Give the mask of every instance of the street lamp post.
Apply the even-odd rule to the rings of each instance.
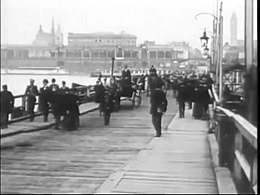
[[[222,6],[222,1],[220,5],[220,10],[219,17],[216,16],[210,13],[205,12],[197,14],[195,17],[196,20],[197,18],[197,16],[205,14],[210,15],[214,18],[213,23],[213,52],[212,50],[213,57],[212,55],[213,60],[213,64],[216,65],[216,75],[215,73],[216,79],[216,83],[219,84],[219,99],[222,100],[223,79],[222,76],[222,66],[223,48],[223,25]],[[218,29],[218,24],[219,26],[219,32]]]
[[[112,62],[111,73],[111,77],[113,77],[114,67],[114,65],[115,57],[112,57]]]
[[[195,19],[197,20],[197,17],[201,15],[209,15],[213,17],[213,31],[212,44],[213,42],[211,50],[212,55],[211,60],[212,58],[211,64],[216,65],[217,63],[217,26],[218,18],[214,15],[210,13],[206,12],[201,12],[203,13],[198,13],[200,14],[195,15]]]

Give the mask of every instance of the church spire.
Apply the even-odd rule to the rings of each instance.
[[[52,46],[56,45],[55,44],[55,31],[54,22],[54,18],[52,18],[52,27],[51,31],[52,39]]]
[[[52,18],[52,27],[51,32],[53,36],[55,32],[54,22],[54,18]]]
[[[61,33],[61,28],[59,23],[56,33]]]
[[[39,32],[42,32],[42,25],[40,25],[39,30]]]

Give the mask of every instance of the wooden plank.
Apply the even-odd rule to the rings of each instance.
[[[149,111],[149,98],[144,98],[141,106],[133,110],[127,109],[127,103],[122,103],[122,108],[120,112],[111,114],[110,126],[104,126],[103,121],[98,112],[92,112],[87,115],[80,116],[81,124],[80,128],[76,131],[53,130],[53,129],[25,134],[19,134],[6,139],[14,138],[10,142],[11,147],[5,149],[1,147],[1,191],[7,193],[55,193],[94,193],[97,188],[102,185],[111,174],[121,170],[126,163],[134,158],[140,150],[144,149],[152,139],[155,132],[153,128]],[[175,102],[172,98],[168,103],[173,106],[169,108],[167,115],[174,115],[177,109]],[[171,117],[162,119],[164,123],[170,123]]]
[[[213,165],[213,167],[218,167],[219,165],[219,160],[218,156],[219,158],[218,151],[218,145],[214,134],[208,134],[208,139],[211,152],[211,156]]]
[[[236,150],[235,152],[235,156],[240,165],[244,172],[248,180],[250,181],[251,178],[250,173],[250,166],[248,162],[245,157],[240,151]]]
[[[130,193],[185,193],[189,192],[204,193],[217,193],[215,178],[210,161],[210,156],[206,140],[207,134],[207,125],[205,125],[205,121],[196,121],[191,119],[191,112],[189,109],[186,113],[186,118],[180,120],[175,117],[172,123],[168,126],[167,135],[154,140],[147,149],[139,154],[136,159],[131,162],[123,169],[125,173],[121,180],[111,192]],[[202,132],[198,134],[191,134],[188,132]]]
[[[229,170],[225,167],[215,167],[216,178],[217,180],[218,190],[219,194],[238,194],[233,180],[231,176],[231,174]]]
[[[233,116],[233,120],[236,126],[241,133],[254,148],[257,149],[257,144],[258,146],[257,139],[257,128],[247,121],[247,120],[237,114]]]

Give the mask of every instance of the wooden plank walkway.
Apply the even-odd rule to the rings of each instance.
[[[29,119],[23,121],[15,122],[10,124],[7,129],[1,129],[1,138],[14,135],[21,133],[25,133],[35,131],[47,129],[51,127],[55,124],[55,121],[53,120],[53,116],[51,113],[48,118],[49,118],[49,121],[47,122],[43,122],[43,116],[37,116],[33,122],[29,122]],[[80,113],[81,115],[86,114],[90,112],[92,112],[98,109],[99,104],[92,102],[88,103],[82,104],[79,106]]]
[[[22,134],[12,136],[1,139],[6,141],[1,147],[1,193],[94,193],[99,186],[112,174],[123,168],[128,164],[129,160],[133,160],[136,156],[154,137],[155,132],[152,126],[151,119],[149,112],[149,99],[144,96],[144,100],[139,108],[132,110],[130,108],[130,102],[124,101],[122,110],[116,113],[112,113],[110,125],[104,127],[103,120],[99,115],[98,111],[92,112],[80,117],[80,121],[81,127],[76,131],[71,131],[57,130],[53,129]],[[169,102],[169,108],[163,119],[163,128],[168,125],[177,109],[175,101],[172,96],[168,98]]]
[[[156,138],[151,141],[145,149],[140,152],[137,157],[125,167],[112,175],[97,189],[96,193],[133,193],[142,194],[147,193],[152,194],[157,193],[161,194],[170,193],[216,194],[218,193],[216,181],[212,165],[207,135],[208,127],[207,121],[198,120],[194,120],[191,115],[191,110],[186,110],[186,118],[182,119],[176,116],[169,126],[167,131],[164,132],[161,138]]]

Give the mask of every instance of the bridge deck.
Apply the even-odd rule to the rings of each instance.
[[[76,131],[58,131],[53,129],[12,136],[3,139],[9,140],[1,150],[1,193],[97,193],[102,192],[131,193],[175,193],[180,192],[217,193],[216,181],[212,169],[208,145],[206,137],[207,125],[205,121],[193,120],[187,110],[187,118],[183,119],[175,118],[164,132],[161,138],[154,138],[155,131],[152,126],[148,98],[144,98],[141,107],[131,110],[129,102],[123,102],[124,107],[120,112],[112,114],[110,126],[104,126],[97,110],[81,117],[81,127]],[[177,109],[172,96],[168,96],[169,108],[163,119],[163,127],[168,125]]]
[[[161,138],[156,138],[151,141],[146,148],[140,152],[135,160],[134,160],[125,167],[113,175],[112,174],[97,191],[97,193],[109,192],[112,193],[173,193],[199,193],[214,194],[218,193],[215,175],[212,168],[210,152],[207,139],[208,121],[194,120],[191,115],[191,110],[186,110],[186,118],[182,119],[176,116],[169,126]]]

